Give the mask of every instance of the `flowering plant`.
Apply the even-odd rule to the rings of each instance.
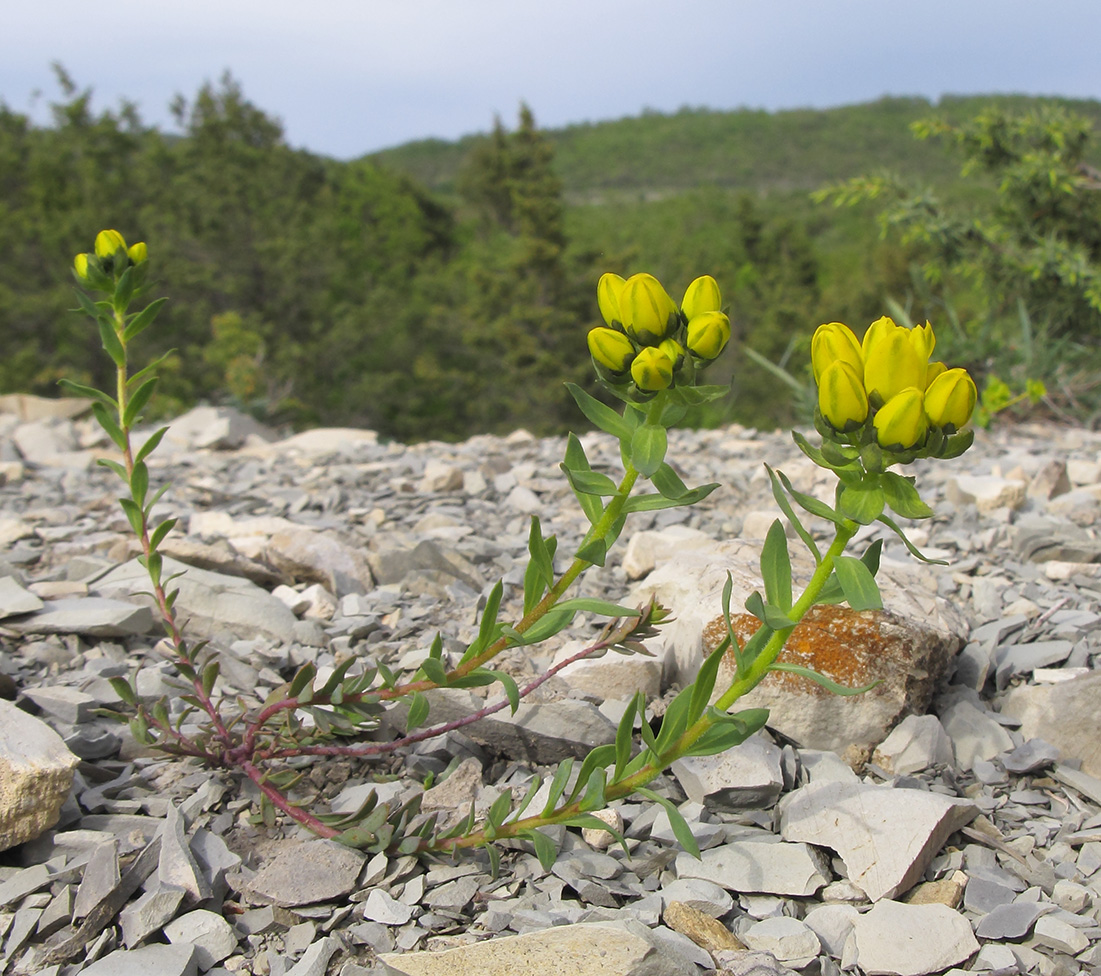
[[[602,565],[631,513],[694,505],[719,485],[687,487],[667,460],[668,430],[690,407],[722,395],[726,388],[699,384],[699,373],[723,351],[732,334],[718,284],[707,274],[692,281],[678,306],[652,275],[603,275],[596,296],[605,323],[588,333],[588,346],[599,378],[625,405],[617,411],[574,385],[568,388],[587,420],[619,441],[623,470],[618,480],[592,467],[579,438],[569,434],[561,467],[590,526],[564,572],[554,572],[557,541],[532,517],[519,621],[502,621],[503,580],[489,590],[476,638],[450,663],[438,633],[413,673],[395,674],[384,662],[350,656],[322,681],[312,663],[299,668],[263,702],[226,702],[220,692],[218,650],[187,640],[174,608],[177,596],[158,549],[177,520],[153,521],[153,508],[168,486],[151,493],[147,460],[167,431],[162,427],[134,451],[131,434],[155,390],[157,361],[129,376],[129,345],[154,321],[163,298],[130,313],[146,282],[150,258],[144,243],[128,247],[119,231],[105,230],[73,264],[82,309],[93,319],[118,376],[113,394],[69,382],[71,391],[92,398],[95,415],[122,457],[103,461],[128,487],[120,503],[137,539],[168,640],[167,654],[182,682],[180,697],[145,701],[131,679],[113,679],[136,738],[161,750],[232,770],[260,789],[259,819],[272,824],[280,812],[320,835],[365,849],[418,853],[485,847],[495,871],[500,860],[495,841],[525,838],[548,867],[557,853],[543,826],[608,827],[593,813],[634,792],[662,804],[684,849],[699,854],[694,837],[673,804],[649,786],[676,758],[728,750],[764,726],[767,710],[730,711],[770,670],[798,671],[840,693],[853,693],[812,672],[777,660],[788,636],[814,603],[847,601],[857,610],[877,605],[878,543],[859,559],[843,555],[858,526],[878,518],[902,534],[882,510],[914,518],[931,514],[910,481],[886,469],[919,457],[952,457],[966,449],[971,435],[963,429],[974,406],[974,386],[965,372],[927,363],[934,344],[932,328],[904,330],[885,318],[872,325],[862,344],[838,322],[822,326],[814,336],[813,359],[819,394],[820,449],[795,432],[800,448],[839,478],[836,508],[796,491],[784,475],[768,469],[777,503],[815,557],[816,568],[801,596],[794,598],[786,535],[778,519],[769,532],[760,557],[764,594],[752,593],[745,606],[763,624],[743,648],[734,641],[730,621],[730,583],[722,601],[729,635],[669,704],[655,733],[641,691],[629,701],[612,742],[598,745],[579,764],[567,759],[557,768],[538,807],[527,813],[543,783],[538,776],[521,799],[505,791],[476,824],[474,811],[446,828],[420,809],[420,796],[392,807],[371,794],[359,810],[347,816],[321,813],[294,792],[304,759],[382,756],[508,708],[516,712],[520,699],[572,662],[608,652],[647,653],[643,641],[655,635],[669,612],[652,604],[637,608],[565,594],[584,571]],[[532,645],[560,633],[582,611],[611,618],[598,639],[523,687],[490,662],[507,648]],[[502,688],[501,699],[459,720],[431,725],[432,691],[495,684]],[[834,524],[835,537],[824,554],[794,511],[797,506]],[[363,741],[400,702],[406,734],[386,741]],[[720,661],[728,648],[734,652],[737,673],[728,688],[716,688]],[[639,480],[649,481],[652,492],[635,492]]]

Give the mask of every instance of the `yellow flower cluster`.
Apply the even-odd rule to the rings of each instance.
[[[696,368],[714,360],[728,343],[731,333],[730,319],[721,311],[721,294],[715,279],[708,275],[697,278],[688,286],[679,308],[656,278],[649,274],[636,274],[626,279],[616,274],[606,273],[600,279],[597,290],[598,306],[606,325],[592,329],[588,335],[589,350],[601,376],[614,385],[632,384],[644,395],[655,393],[693,376]]]
[[[871,324],[861,342],[843,323],[835,322],[819,326],[812,339],[812,365],[818,389],[818,402],[821,415],[836,432],[853,433],[871,421],[878,444],[886,450],[905,451],[921,448],[932,427],[951,435],[969,422],[977,400],[977,388],[965,368],[948,369],[942,362],[929,362],[936,340],[930,323],[910,329],[898,325],[887,316]]]
[[[129,267],[137,267],[143,265],[148,259],[147,245],[143,242],[138,242],[128,248],[121,233],[110,228],[99,232],[95,238],[94,253],[78,253],[74,260],[74,272],[81,283],[100,290],[108,290],[112,278],[117,278]]]

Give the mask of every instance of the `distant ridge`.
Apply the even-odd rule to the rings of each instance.
[[[920,97],[884,97],[873,102],[828,109],[798,109],[773,112],[749,109],[729,111],[686,108],[670,115],[647,111],[638,116],[545,130],[555,147],[557,167],[569,200],[574,203],[599,202],[613,196],[645,194],[666,195],[702,185],[716,185],[762,193],[813,188],[871,170],[884,168],[937,184],[957,177],[957,163],[936,140],[920,142],[909,132],[910,123],[934,115],[961,122],[991,105],[1018,110],[1054,102],[1089,118],[1101,131],[1101,101],[1018,95],[945,96],[935,103]],[[455,177],[468,151],[483,135],[474,135],[452,142],[434,139],[415,141],[367,157],[409,175],[438,192],[453,193]]]

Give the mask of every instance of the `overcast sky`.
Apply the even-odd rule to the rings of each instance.
[[[635,115],[645,108],[671,112],[684,105],[721,109],[823,107],[871,100],[883,95],[1013,92],[1101,98],[1101,0],[769,0],[189,0],[185,3],[156,0],[38,0],[32,3],[8,0],[0,29],[0,100],[42,122],[58,92],[49,64],[61,62],[79,86],[93,88],[96,108],[115,107],[122,96],[137,102],[145,121],[171,130],[167,105],[177,92],[190,96],[229,68],[254,104],[282,120],[290,144],[343,159],[426,136],[450,139],[490,128],[495,114],[511,125],[523,99],[544,128]]]

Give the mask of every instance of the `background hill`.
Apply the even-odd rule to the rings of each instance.
[[[594,286],[602,271],[652,271],[676,298],[691,279],[706,272],[718,279],[734,320],[735,341],[712,370],[715,382],[735,378],[734,396],[694,421],[784,424],[799,416],[810,334],[820,321],[845,320],[858,330],[886,311],[934,320],[944,351],[985,375],[1054,379],[1063,410],[1088,419],[1094,399],[1087,372],[1101,327],[1101,212],[1092,174],[1101,163],[1092,136],[1101,103],[1016,97],[896,98],[824,111],[726,112],[690,109],[542,132],[526,106],[514,125],[452,143],[425,140],[345,163],[289,148],[279,123],[250,102],[229,75],[175,106],[182,137],[145,126],[132,105],[98,113],[61,71],[62,96],[46,129],[0,104],[0,332],[5,338],[0,390],[55,394],[57,377],[111,383],[97,337],[73,314],[71,260],[104,226],[148,243],[158,294],[171,298],[156,328],[142,337],[147,356],[168,352],[161,403],[171,413],[200,399],[235,402],[272,421],[363,425],[402,439],[452,438],[525,426],[541,434],[578,423],[562,381],[591,382],[584,334],[597,321]],[[790,386],[748,359],[755,353],[784,367]],[[915,139],[913,124],[939,118],[939,138]],[[811,195],[829,184],[844,207]],[[895,176],[845,184],[875,172]]]

